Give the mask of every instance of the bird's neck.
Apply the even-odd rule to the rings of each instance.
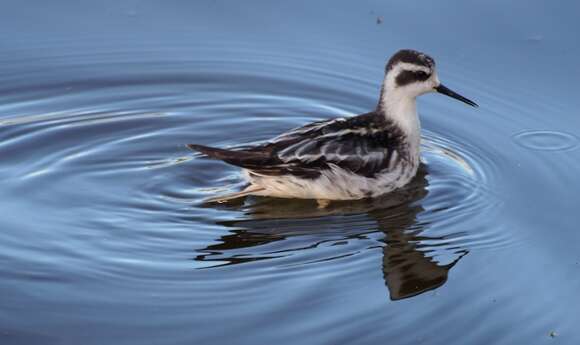
[[[418,159],[419,155],[420,139],[420,133],[421,129],[416,107],[416,97],[410,97],[404,94],[396,88],[391,89],[387,88],[383,88],[381,92],[379,103],[377,108],[377,112],[384,116],[387,121],[395,124],[405,135],[413,155]]]

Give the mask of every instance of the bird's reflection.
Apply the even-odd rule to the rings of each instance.
[[[231,265],[277,257],[283,249],[260,251],[259,248],[301,236],[317,235],[296,249],[313,248],[328,240],[325,235],[335,242],[337,233],[346,240],[372,233],[376,233],[377,229],[384,233],[383,258],[383,275],[391,300],[408,298],[439,287],[447,281],[449,271],[468,251],[460,248],[445,248],[446,238],[423,235],[428,225],[417,220],[417,215],[424,211],[421,202],[428,193],[427,187],[426,170],[423,165],[417,176],[407,188],[384,197],[370,200],[342,202],[333,202],[325,207],[320,207],[313,201],[258,198],[238,205],[229,205],[223,207],[246,211],[247,219],[221,222],[222,225],[232,228],[230,234],[221,237],[218,244],[211,245],[198,251],[199,255],[194,259],[219,265]],[[450,254],[453,259],[449,264],[439,264],[434,258],[432,252],[436,246],[439,253]],[[355,217],[347,222],[344,217]]]

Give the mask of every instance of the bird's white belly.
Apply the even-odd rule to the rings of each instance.
[[[254,175],[245,170],[245,176],[252,185],[263,188],[264,190],[254,193],[256,195],[289,198],[341,200],[352,200],[379,196],[404,186],[414,177],[417,171],[417,165],[413,164],[405,167],[399,166],[395,169],[384,173],[379,173],[370,178],[355,174],[335,166],[330,169],[321,171],[321,176],[315,179],[306,179],[290,175],[276,176]]]

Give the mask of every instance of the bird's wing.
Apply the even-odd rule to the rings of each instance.
[[[385,126],[382,117],[377,117],[374,113],[370,113],[349,118],[342,118],[312,123],[285,133],[262,145],[239,150],[230,150],[215,148],[199,145],[187,145],[192,149],[200,152],[212,158],[222,160],[230,164],[245,168],[259,175],[293,175],[304,178],[315,178],[321,175],[321,171],[338,167],[347,171],[367,177],[372,177],[378,172],[386,169],[401,155],[397,152],[400,133],[393,127]]]
[[[321,171],[337,167],[353,173],[367,177],[372,177],[377,173],[388,168],[400,155],[397,151],[401,133],[390,126],[386,126],[381,118],[377,120],[373,114],[365,114],[357,117],[318,122],[293,130],[274,139],[268,144],[251,149],[255,152],[270,152],[272,159],[271,164],[261,167],[249,168],[257,173],[281,175],[290,174],[306,178],[315,178],[319,176]]]

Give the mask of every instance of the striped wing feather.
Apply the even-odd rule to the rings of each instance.
[[[342,118],[312,123],[285,133],[265,144],[237,151],[218,149],[197,145],[188,145],[193,149],[201,152],[213,158],[248,169],[258,174],[267,175],[285,175],[289,174],[304,178],[317,178],[321,171],[334,167],[338,167],[350,172],[367,177],[372,177],[377,173],[388,168],[390,161],[396,153],[399,133],[380,116],[375,113],[369,113],[350,118]]]

